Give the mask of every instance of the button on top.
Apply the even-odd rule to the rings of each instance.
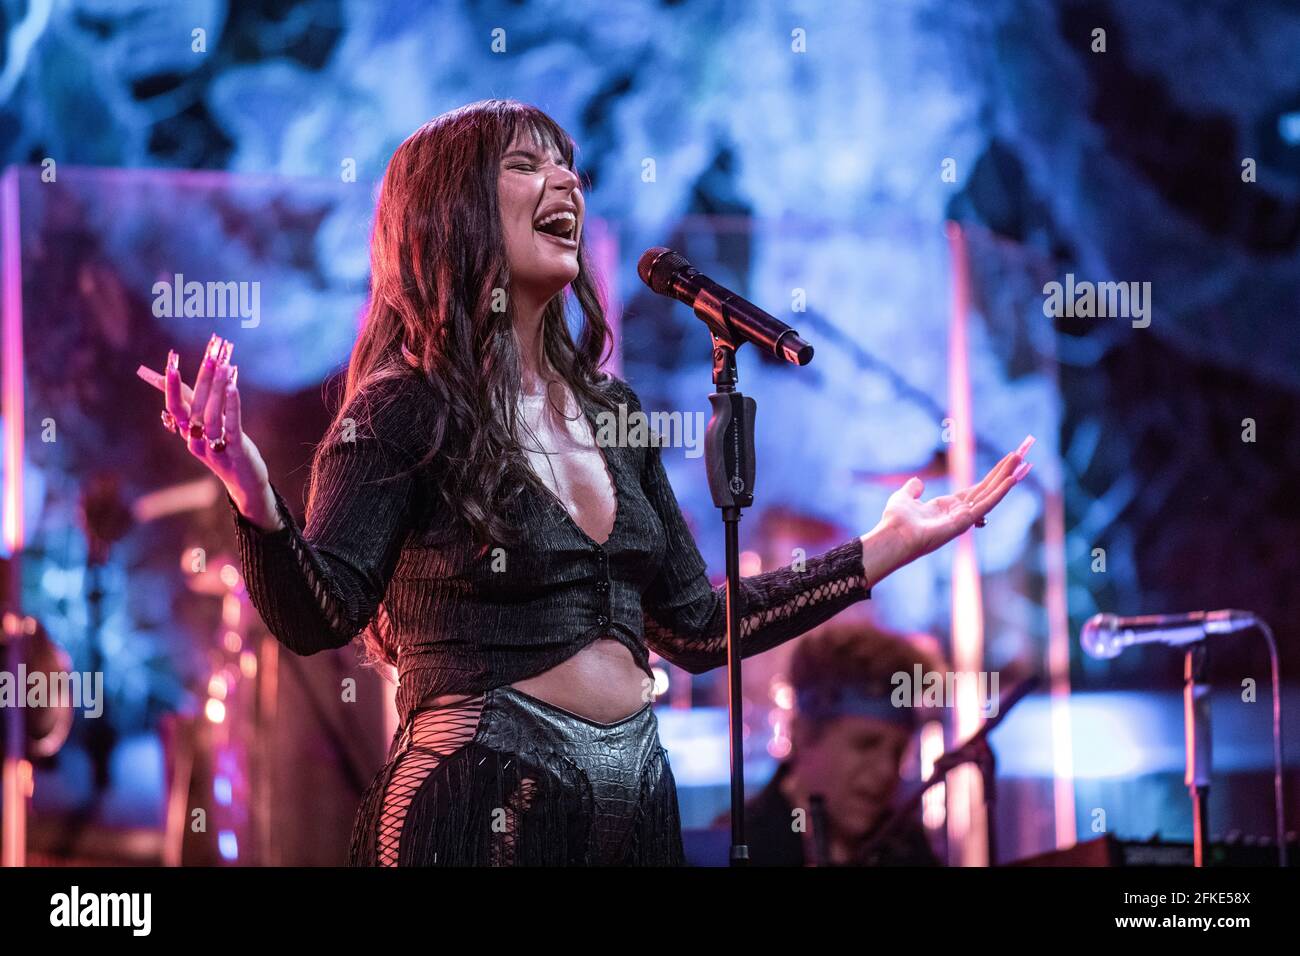
[[[604,615],[599,615],[596,620],[597,624],[603,626],[607,625],[609,622],[609,618]]]
[[[601,580],[596,583],[596,587],[597,591],[602,592],[607,591],[609,587],[608,581]]]

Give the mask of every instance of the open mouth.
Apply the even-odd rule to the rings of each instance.
[[[575,239],[577,224],[575,215],[567,211],[560,211],[549,215],[535,222],[534,229],[547,236],[560,240],[570,245],[576,245]]]

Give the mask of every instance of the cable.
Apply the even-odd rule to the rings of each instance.
[[[1281,707],[1280,670],[1278,654],[1275,638],[1268,624],[1261,619],[1257,619],[1257,625],[1265,639],[1269,650],[1273,701],[1274,790],[1275,802],[1275,819],[1277,835],[1279,866],[1284,868],[1288,866],[1288,852],[1285,823],[1284,781],[1282,759],[1282,730]]]

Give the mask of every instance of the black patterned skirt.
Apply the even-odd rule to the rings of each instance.
[[[351,841],[350,864],[357,866],[564,866],[578,865],[681,866],[684,860],[676,787],[651,704],[609,725],[584,718],[506,685],[462,703],[420,711],[410,723],[396,751],[364,794]]]

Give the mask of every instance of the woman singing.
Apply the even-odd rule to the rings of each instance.
[[[296,523],[242,422],[230,344],[214,336],[191,388],[183,385],[174,351],[167,360],[163,419],[228,490],[249,597],[281,644],[302,655],[343,646],[360,634],[373,657],[396,666],[400,725],[385,765],[365,794],[351,841],[355,865],[680,865],[683,857],[675,782],[657,733],[648,651],[697,674],[725,664],[725,588],[713,588],[653,441],[611,445],[596,442],[597,415],[625,407],[630,421],[642,406],[629,384],[599,370],[611,337],[583,250],[585,202],[569,136],[541,111],[514,101],[492,100],[453,110],[425,124],[397,148],[384,175],[373,228],[369,312],[351,354],[341,406],[314,455],[304,527]],[[893,494],[877,527],[815,558],[744,579],[741,647],[746,658],[795,637],[863,598],[890,572],[980,523],[1026,471],[1027,441],[972,488],[923,503],[916,477]],[[566,321],[566,289],[582,316],[576,344]]]

